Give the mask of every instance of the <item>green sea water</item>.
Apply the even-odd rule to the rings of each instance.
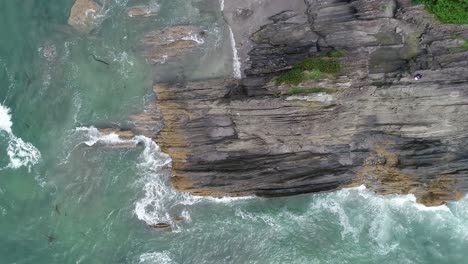
[[[1,0],[0,7],[0,264],[135,263],[153,264],[176,263],[457,263],[468,263],[468,199],[437,208],[429,208],[416,204],[413,195],[378,197],[362,187],[330,193],[271,199],[250,198],[240,199],[199,198],[177,192],[168,184],[166,172],[171,160],[149,139],[140,136],[131,141],[138,147],[128,149],[97,147],[92,145],[98,141],[110,144],[119,144],[118,138],[102,136],[94,127],[116,124],[125,125],[131,114],[141,112],[152,98],[151,83],[165,77],[164,68],[153,70],[138,53],[138,43],[145,32],[171,25],[194,24],[207,30],[213,37],[209,41],[211,46],[181,64],[186,78],[229,77],[230,54],[223,47],[229,42],[217,0],[159,0],[160,16],[143,20],[129,18],[125,12],[126,6],[146,1],[107,0],[105,21],[90,35],[79,34],[67,25],[67,18],[74,0]],[[148,225],[160,222],[171,222],[174,226],[172,231],[153,230]],[[91,54],[110,63],[109,67],[93,60]]]

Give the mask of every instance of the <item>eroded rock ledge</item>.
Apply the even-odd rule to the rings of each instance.
[[[160,133],[147,132],[173,159],[173,184],[177,189],[200,195],[227,195],[231,196],[254,195],[269,197],[335,190],[343,187],[364,184],[379,193],[415,193],[419,202],[429,205],[438,205],[461,198],[468,190],[468,115],[468,51],[461,47],[464,39],[468,39],[468,26],[440,25],[419,6],[411,6],[408,0],[391,1],[377,0],[306,0],[304,6],[281,10],[248,36],[236,35],[237,41],[243,46],[244,78],[240,81],[212,80],[171,84],[154,84],[154,90],[158,99],[152,111],[161,116],[164,126]],[[345,56],[338,59],[345,67],[340,74],[306,82],[303,87],[333,88],[334,93],[324,95],[287,96],[288,86],[276,86],[271,80],[281,72],[307,57],[322,56],[331,50],[344,50]],[[235,31],[236,15],[252,19],[259,14],[245,1],[239,1],[237,8],[224,10]],[[419,81],[413,79],[415,72],[424,75]]]

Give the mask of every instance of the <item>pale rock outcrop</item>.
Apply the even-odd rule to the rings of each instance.
[[[158,15],[159,11],[159,6],[157,5],[136,5],[138,6],[133,6],[128,8],[127,11],[128,16],[131,17],[152,17]]]
[[[70,15],[68,20],[68,24],[75,28],[77,30],[83,33],[89,33],[97,27],[101,22],[103,16],[102,12],[103,10],[101,5],[96,2],[92,0],[76,0],[71,10]]]

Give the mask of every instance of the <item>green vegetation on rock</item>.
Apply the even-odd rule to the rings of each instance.
[[[328,52],[327,52],[326,56],[329,57],[333,58],[342,57],[344,56],[344,52],[340,50],[332,50]]]
[[[461,48],[464,50],[468,50],[468,39],[459,39],[463,41],[464,42],[460,45],[460,49]]]
[[[335,89],[327,88],[313,87],[315,88],[307,88],[298,87],[290,89],[284,93],[287,95],[299,95],[317,93],[322,93],[331,94],[336,92],[336,90]]]
[[[468,0],[412,0],[412,4],[424,4],[426,9],[430,12],[436,15],[439,20],[444,23],[457,24],[468,24]]]
[[[297,85],[306,80],[315,79],[319,79],[323,77],[323,74],[335,74],[340,72],[342,68],[341,64],[333,59],[325,58],[309,58],[293,66],[293,69],[290,70],[281,74],[276,78],[275,83],[277,85],[286,84],[293,85]]]
[[[307,71],[305,72],[306,78],[312,80],[316,80],[322,78],[324,75],[324,73],[318,70],[313,70],[311,71]]]
[[[295,68],[283,73],[277,77],[275,81],[276,85],[280,85],[284,83],[293,85],[297,85],[299,84],[306,79],[306,75],[305,75],[304,71],[298,68]]]
[[[339,62],[336,61],[331,59],[321,58],[308,58],[302,62],[295,65],[294,68],[297,69],[301,69],[305,71],[311,71],[316,70],[320,71],[324,73],[330,73],[332,74],[340,72],[342,68]]]

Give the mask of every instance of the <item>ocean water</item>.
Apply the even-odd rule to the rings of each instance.
[[[131,263],[159,264],[172,263],[468,263],[468,199],[435,208],[427,208],[416,203],[413,195],[378,197],[362,187],[329,193],[270,199],[252,197],[233,199],[202,198],[176,192],[168,183],[170,160],[149,138],[137,136],[127,143],[115,136],[103,136],[94,127],[115,124],[125,125],[130,115],[141,111],[152,98],[151,85],[154,79],[162,78],[164,68],[153,68],[140,57],[136,47],[140,38],[146,31],[179,24],[193,24],[204,28],[213,36],[197,61],[190,59],[181,62],[186,78],[222,77],[237,76],[231,50],[229,31],[222,23],[220,3],[216,0],[150,0],[161,9],[160,16],[144,20],[127,18],[125,7],[146,1],[106,0],[106,18],[95,33],[87,36],[81,35],[67,26],[67,17],[74,0],[2,0],[0,6],[0,264]],[[147,225],[168,222],[174,225],[172,231],[153,230]],[[129,149],[104,147],[122,143],[136,145]],[[91,54],[110,62],[108,67],[93,60]]]

